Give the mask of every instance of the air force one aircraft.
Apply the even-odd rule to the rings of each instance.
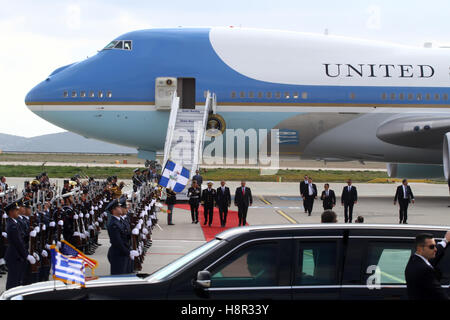
[[[163,150],[169,118],[167,93],[176,91],[181,98],[180,108],[191,109],[205,105],[205,91],[215,92],[217,98],[216,119],[222,129],[280,129],[280,155],[334,161],[358,160],[387,162],[391,176],[417,177],[449,177],[450,103],[450,51],[439,48],[419,48],[332,36],[292,32],[228,27],[230,28],[193,28],[153,29],[131,32],[117,38],[94,56],[83,61],[59,68],[27,94],[25,101],[31,111],[55,125],[88,137],[137,148],[141,158],[154,159],[156,151]]]

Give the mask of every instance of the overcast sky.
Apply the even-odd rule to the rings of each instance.
[[[94,54],[111,40],[124,33],[134,30],[155,27],[200,26],[235,26],[265,28],[322,33],[327,29],[329,34],[379,40],[419,46],[426,42],[449,44],[450,18],[450,0],[415,1],[411,0],[385,0],[375,1],[353,0],[224,0],[173,0],[169,1],[107,0],[80,0],[76,1],[54,0],[16,0],[0,0],[0,37],[3,47],[0,51],[0,109],[1,113],[0,132],[28,137],[64,131],[34,115],[24,104],[25,95],[31,88],[44,79],[56,68],[85,58]]]

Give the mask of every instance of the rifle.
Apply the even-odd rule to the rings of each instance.
[[[31,265],[31,272],[35,274],[39,272],[40,265],[40,261],[39,254],[37,251],[37,235],[39,231],[37,227],[36,204],[36,197],[37,197],[36,193],[33,193],[33,197],[32,212],[29,220],[30,224],[30,228],[29,247],[29,254],[35,257],[36,259],[36,263]]]

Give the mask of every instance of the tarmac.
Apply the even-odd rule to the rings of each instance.
[[[303,224],[320,223],[320,216],[323,211],[320,199],[315,201],[312,216],[305,215],[299,193],[299,183],[247,182],[247,186],[251,188],[254,199],[253,206],[249,208],[247,221],[249,225],[290,224],[298,223]],[[190,214],[187,210],[176,208],[174,212],[174,226],[168,226],[164,212],[160,212],[158,216],[160,226],[153,229],[153,244],[147,254],[141,273],[151,273],[171,262],[188,252],[205,243],[205,238],[200,224],[203,220],[202,208],[200,212],[200,223],[192,225]],[[415,204],[410,205],[408,224],[439,225],[450,226],[450,203],[448,186],[444,184],[410,183],[416,200]],[[363,216],[366,223],[383,223],[394,224],[398,223],[398,205],[394,206],[393,199],[397,184],[355,184],[358,190],[359,199],[354,209],[353,220],[359,215]],[[110,274],[110,267],[106,257],[109,246],[109,241],[106,229],[101,231],[100,240],[101,245],[92,257],[100,263],[94,274],[100,276]],[[334,209],[338,216],[338,222],[343,222],[343,207],[340,203],[340,193],[344,185],[340,183],[332,183],[331,188],[335,190],[338,203]],[[22,186],[26,178],[8,178],[8,184]],[[7,276],[3,275],[0,279],[0,291],[4,290]],[[228,182],[231,191],[238,186],[240,182]],[[323,184],[317,184],[319,192],[322,190]],[[230,209],[238,211],[233,204]],[[58,183],[62,187],[62,178]],[[130,180],[125,182],[130,184]]]

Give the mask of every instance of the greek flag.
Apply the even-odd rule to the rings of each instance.
[[[159,181],[159,185],[163,187],[170,188],[175,192],[182,192],[188,182],[190,174],[189,170],[169,160],[166,164],[161,177]]]
[[[60,253],[54,245],[51,248],[53,279],[60,280],[68,284],[78,284],[84,287],[85,285],[85,265],[82,259],[68,257]]]

